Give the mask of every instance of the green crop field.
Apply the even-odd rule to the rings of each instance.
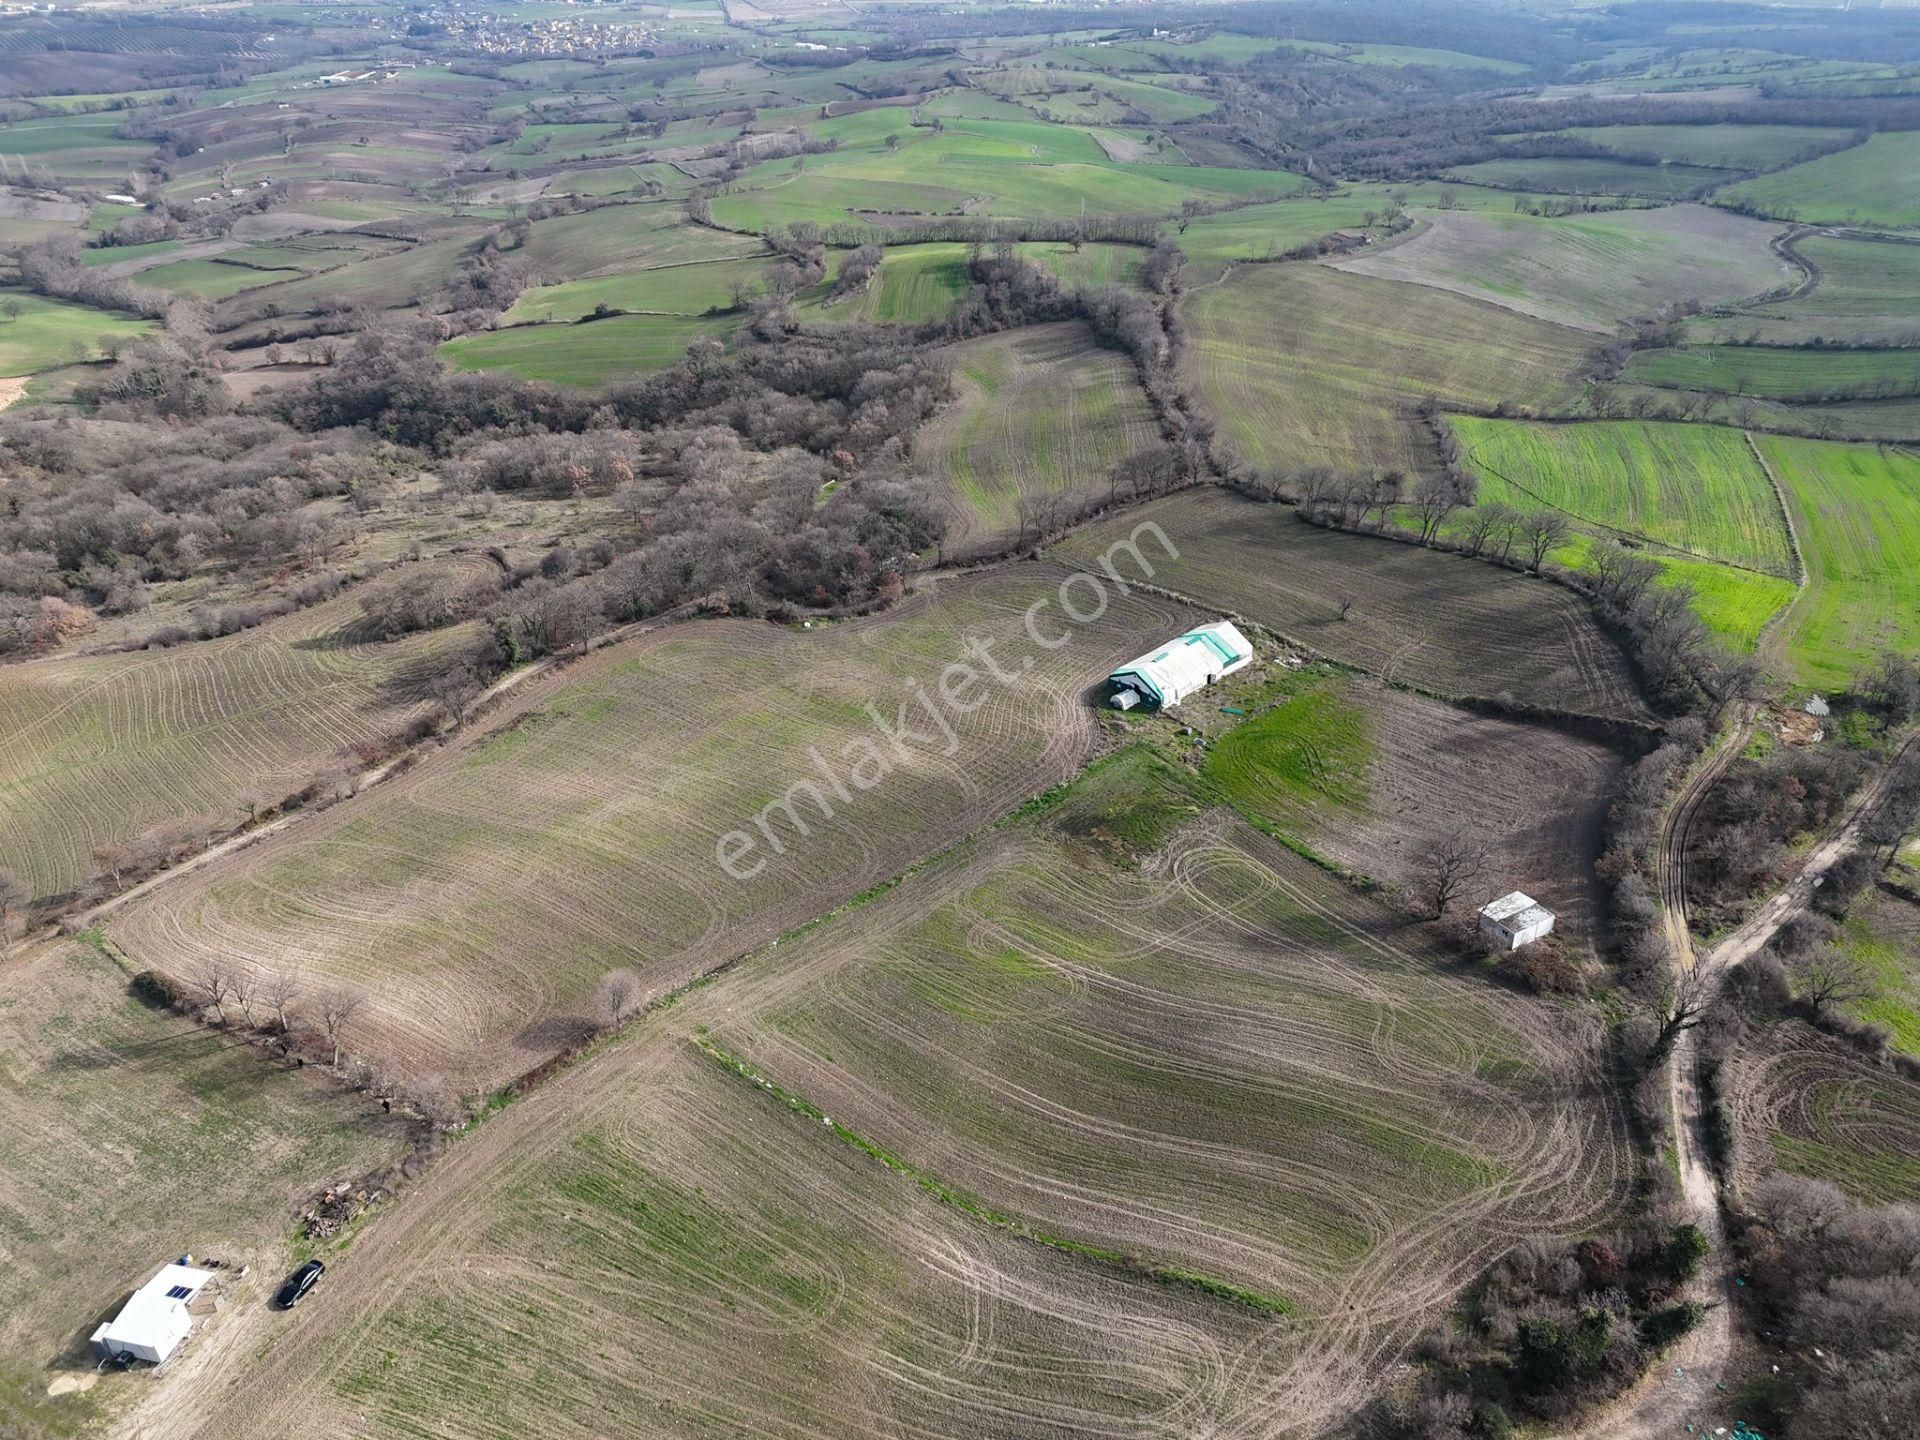
[[[1268,259],[1340,230],[1360,228],[1369,212],[1377,217],[1385,206],[1382,199],[1368,190],[1324,198],[1306,197],[1246,207],[1195,218],[1174,238],[1194,265],[1211,268],[1235,261]]]
[[[879,271],[861,292],[831,300],[832,278],[802,297],[795,312],[806,320],[830,323],[917,324],[939,320],[950,312],[954,304],[966,293],[966,246],[955,244],[932,244],[888,248]],[[844,257],[833,256],[835,264]]]
[[[1422,469],[1432,449],[1414,408],[1428,396],[1479,406],[1498,402],[1547,406],[1573,397],[1575,376],[1585,367],[1590,336],[1439,289],[1304,265],[1252,266],[1190,293],[1184,308],[1193,332],[1189,363],[1193,381],[1234,449],[1253,466],[1282,471],[1308,465]]]
[[[0,670],[0,850],[36,896],[55,894],[83,883],[94,871],[93,851],[155,826],[184,822],[223,832],[247,818],[242,796],[250,790],[264,807],[300,790],[352,746],[385,738],[424,707],[424,699],[392,685],[460,636],[429,632],[387,644],[358,644],[348,628],[358,616],[357,601],[344,597],[235,635],[183,648],[60,660]]]
[[[1920,656],[1920,459],[1910,452],[1855,444],[1756,435],[1758,447],[1786,491],[1794,511],[1809,574],[1806,592],[1788,615],[1781,636],[1789,668],[1798,682],[1842,690],[1884,650]]]
[[[1059,324],[986,337],[953,348],[957,400],[921,432],[915,451],[921,462],[944,482],[955,522],[946,539],[948,549],[995,548],[1013,539],[1020,527],[1022,503],[1057,498],[1067,510],[1108,493],[1110,476],[1121,461],[1159,441],[1160,433],[1131,362],[1119,352],[1097,348],[1083,325]]]
[[[1451,50],[1389,44],[1363,44],[1343,51],[1344,57],[1357,63],[1383,65],[1395,67],[1424,66],[1454,70],[1482,70],[1509,76],[1527,75],[1533,67],[1518,61],[1498,59]]]
[[[1863,965],[1871,978],[1872,993],[1846,1007],[1855,1018],[1887,1027],[1893,1047],[1912,1055],[1920,1055],[1920,905],[1891,889],[1875,887],[1860,896],[1847,915],[1840,938],[1844,950]]]
[[[1262,505],[1215,489],[1178,494],[1082,529],[1055,547],[1055,552],[1086,568],[1101,569],[1107,556],[1124,579],[1142,574],[1139,563],[1113,547],[1132,537],[1153,568],[1152,582],[1274,629],[1337,661],[1449,695],[1510,694],[1528,703],[1636,717],[1646,712],[1618,648],[1596,627],[1583,603],[1563,587],[1432,550],[1305,524],[1290,507]],[[1136,527],[1148,522],[1159,527],[1166,544]],[[1354,601],[1343,617],[1339,601]]]
[[[296,269],[274,270],[224,262],[216,259],[188,259],[142,271],[136,278],[136,283],[179,294],[217,301],[244,291],[300,278],[302,272]]]
[[[1622,374],[1623,380],[1661,387],[1786,400],[1814,400],[1839,397],[1906,396],[1920,393],[1920,351],[1884,350],[1805,349],[1761,346],[1688,346],[1669,350],[1642,350],[1632,357]]]
[[[623,315],[589,322],[562,322],[519,325],[459,338],[443,344],[439,353],[457,369],[505,369],[525,378],[575,386],[599,386],[667,367],[679,361],[694,341],[709,337],[723,339],[739,326],[738,316]]]
[[[0,291],[0,378],[23,376],[97,355],[103,343],[134,341],[152,332],[151,322],[18,291]],[[20,310],[17,317],[5,312],[16,304]]]
[[[1764,170],[1783,166],[1812,147],[1830,144],[1847,136],[1847,130],[1828,127],[1763,124],[1712,124],[1708,125],[1627,125],[1573,128],[1556,133],[1599,144],[1619,152],[1657,155],[1664,161],[1735,170]]]
[[[902,742],[882,783],[826,794],[830,821],[801,792],[795,816],[772,809],[795,782],[825,785],[814,751],[845,768],[886,740],[865,708],[870,702],[891,723],[913,684],[932,684],[974,636],[1000,644],[1017,670],[1028,607],[1053,595],[1064,570],[1026,568],[950,579],[900,609],[810,633],[741,620],[675,627],[598,652],[568,669],[518,687],[490,725],[470,728],[433,758],[348,804],[166,887],[113,917],[112,934],[144,965],[175,973],[211,947],[365,986],[373,997],[367,1022],[381,1049],[407,1070],[443,1070],[463,1084],[496,1083],[545,1059],[577,1035],[578,1017],[605,969],[636,964],[653,994],[890,876],[1078,769],[1092,746],[1092,717],[1078,701],[1086,686],[1136,650],[1141,633],[1178,634],[1195,612],[1142,594],[1115,602],[1098,623],[1073,630],[1073,643],[1038,655],[1018,689],[997,688],[974,714],[953,716],[954,741]],[[716,846],[735,829],[760,838],[750,884],[721,867]]]
[[[1740,184],[1714,197],[1722,203],[1743,205],[1768,214],[1815,224],[1856,223],[1912,228],[1920,225],[1920,132],[1903,131],[1874,134],[1864,144]]]
[[[1451,178],[1518,191],[1648,197],[1658,199],[1679,199],[1728,180],[1726,171],[1682,164],[1642,165],[1614,159],[1571,157],[1497,158],[1460,166],[1448,172]]]
[[[1586,528],[1624,533],[1703,559],[1728,562],[1790,579],[1794,573],[1790,539],[1772,486],[1741,431],[1721,427],[1675,423],[1607,422],[1552,424],[1451,416],[1465,462],[1482,477],[1481,497],[1529,508],[1545,505],[1563,511]]]
[[[766,291],[771,266],[763,259],[740,259],[681,264],[565,282],[527,290],[502,318],[506,326],[580,319],[603,305],[616,310],[645,314],[699,315],[712,310],[726,311],[732,306],[736,287],[754,295]]]
[[[1430,215],[1426,228],[1407,239],[1336,262],[1346,270],[1454,290],[1539,318],[1611,334],[1624,319],[1653,313],[1680,297],[1716,307],[1775,289],[1797,277],[1769,248],[1778,227],[1700,206],[1683,205],[1554,218],[1513,213],[1453,211]]]
[[[398,1160],[406,1145],[405,1129],[368,1098],[347,1094],[312,1073],[294,1070],[130,993],[129,974],[89,944],[68,940],[15,960],[0,999],[0,1192],[0,1356],[0,1431],[39,1438],[87,1433],[152,1390],[145,1374],[98,1376],[85,1337],[161,1265],[185,1252],[254,1267],[251,1277],[225,1276],[223,1307],[231,1313],[262,1306],[288,1259],[288,1236],[299,1208],[328,1184]],[[49,1396],[49,1383],[84,1382],[69,1394]]]

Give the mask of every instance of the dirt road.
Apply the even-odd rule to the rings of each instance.
[[[1696,1031],[1680,1035],[1670,1061],[1676,1163],[1685,1207],[1713,1245],[1689,1294],[1710,1307],[1702,1323],[1679,1343],[1637,1387],[1613,1407],[1569,1435],[1567,1440],[1643,1440],[1685,1434],[1688,1423],[1703,1435],[1731,1418],[1724,1413],[1734,1342],[1732,1315],[1733,1286],[1717,1179],[1706,1161],[1706,1109],[1699,1081]],[[1758,906],[1750,917],[1701,956],[1697,953],[1686,923],[1686,841],[1704,797],[1749,739],[1758,708],[1750,703],[1683,789],[1663,832],[1660,862],[1666,911],[1676,970],[1700,969],[1715,989],[1729,970],[1761,951],[1779,929],[1806,908],[1822,874],[1861,842],[1864,820],[1890,788],[1899,762],[1920,739],[1911,735],[1863,792],[1845,820],[1800,860],[1785,884]]]

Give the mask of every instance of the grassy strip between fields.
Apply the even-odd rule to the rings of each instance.
[[[1163,1283],[1195,1289],[1215,1299],[1237,1304],[1266,1315],[1289,1316],[1297,1310],[1291,1301],[1208,1275],[1175,1266],[1139,1262],[1120,1251],[1071,1239],[1037,1228],[1025,1220],[990,1206],[827,1116],[817,1105],[768,1078],[747,1061],[724,1048],[703,1032],[692,1037],[696,1048],[723,1069],[787,1105],[793,1111],[823,1124],[840,1142],[861,1151],[892,1170],[913,1180],[924,1192],[980,1221],[1046,1247],[1122,1269]]]

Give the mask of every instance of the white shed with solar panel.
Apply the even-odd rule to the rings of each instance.
[[[1130,662],[1109,675],[1109,704],[1124,711],[1139,706],[1150,709],[1169,709],[1188,696],[1251,663],[1253,656],[1252,646],[1232,622],[1219,621],[1180,635],[1155,651]]]
[[[214,1273],[180,1264],[167,1264],[132,1295],[115,1319],[100,1325],[92,1335],[93,1342],[107,1358],[158,1364],[167,1359],[187,1337],[193,1322],[188,1306],[214,1278]]]

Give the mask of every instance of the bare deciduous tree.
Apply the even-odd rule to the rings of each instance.
[[[1448,516],[1467,502],[1460,485],[1453,475],[1442,473],[1433,473],[1422,477],[1414,491],[1413,508],[1419,524],[1419,533],[1422,544],[1432,545]]]
[[[1831,1009],[1870,997],[1875,992],[1871,973],[1860,959],[1829,947],[1822,947],[1797,957],[1790,965],[1789,971],[1796,993],[1818,1013],[1824,1014]]]
[[[1704,1024],[1709,1017],[1713,992],[1705,976],[1696,968],[1681,972],[1670,985],[1662,1006],[1659,1027],[1647,1054],[1646,1067],[1651,1069],[1663,1062],[1682,1033]]]
[[[1432,918],[1440,918],[1459,894],[1483,875],[1489,861],[1490,845],[1455,830],[1426,846],[1418,858],[1418,882]]]
[[[347,986],[332,986],[317,998],[315,1009],[332,1053],[332,1063],[336,1068],[340,1064],[343,1038],[348,1028],[367,1003],[365,993]]]
[[[629,1016],[644,990],[638,973],[628,966],[608,971],[602,978],[596,991],[596,1008],[604,1024],[609,1027],[616,1025]]]
[[[225,1024],[225,1005],[233,995],[234,967],[227,958],[219,956],[205,956],[190,962],[184,976],[190,995],[202,1005],[214,1008],[217,1023]]]
[[[1570,525],[1565,515],[1552,509],[1529,512],[1520,523],[1520,532],[1528,547],[1531,570],[1539,573],[1549,551],[1566,540],[1570,532]]]
[[[302,992],[303,987],[298,971],[278,970],[268,974],[261,984],[260,993],[263,1004],[271,1010],[280,1033],[285,1034],[292,1030],[291,1013]]]
[[[17,917],[24,923],[25,908],[32,892],[22,876],[10,870],[0,869],[0,958],[9,953],[12,932]]]
[[[251,962],[236,959],[229,967],[229,989],[232,996],[241,1009],[244,1022],[250,1030],[255,1027],[254,1007],[261,997],[262,978]]]

